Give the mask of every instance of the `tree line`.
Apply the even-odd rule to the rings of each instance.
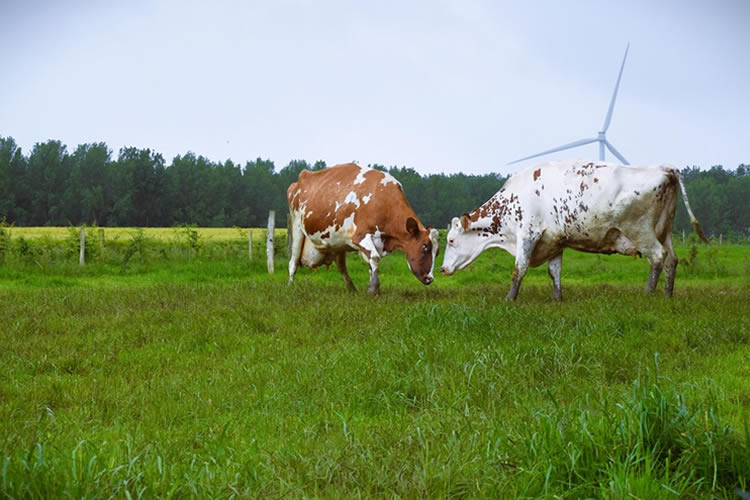
[[[97,224],[101,226],[166,227],[181,224],[194,224],[205,227],[257,227],[265,225],[269,209],[277,210],[278,225],[285,225],[287,211],[286,190],[303,169],[316,170],[327,168],[322,160],[311,164],[303,160],[295,160],[278,170],[272,161],[259,158],[241,165],[231,161],[215,162],[191,152],[176,156],[168,166],[162,154],[148,149],[122,148],[116,158],[105,143],[81,144],[71,153],[61,141],[51,140],[37,144],[25,155],[12,137],[0,137],[0,217],[20,226]],[[388,172],[401,182],[408,200],[423,223],[445,228],[453,216],[472,210],[491,197],[507,179],[499,174],[470,175],[461,173],[422,175],[408,167],[369,165]],[[706,171],[693,167],[683,169],[682,174],[694,212],[708,233],[748,235],[750,219],[750,165],[740,165],[736,170],[729,170],[717,165]],[[690,230],[690,225],[684,209],[679,203],[675,230]]]

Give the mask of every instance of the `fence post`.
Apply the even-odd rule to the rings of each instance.
[[[722,245],[723,235],[724,234],[720,234],[719,237],[719,243],[720,247]]]
[[[683,228],[682,233],[682,242],[684,245],[685,239],[685,231]]]
[[[250,262],[252,262],[252,230],[250,227],[248,230],[248,257]]]
[[[80,235],[80,242],[79,265],[84,267],[85,263],[85,245],[86,239],[85,230],[84,226],[81,226]]]
[[[274,240],[275,218],[275,210],[270,210],[268,220],[268,227],[266,247],[267,259],[267,265],[268,271],[271,275],[274,271]]]

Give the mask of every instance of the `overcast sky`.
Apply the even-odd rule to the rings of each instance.
[[[0,0],[0,136],[12,136],[27,153],[34,143],[59,138],[72,150],[80,143],[104,141],[117,153],[123,145],[154,149],[170,160],[190,150],[216,161],[269,158],[280,168],[293,159],[409,166],[420,172],[512,173],[527,164],[552,159],[598,158],[597,144],[507,167],[509,161],[579,139],[596,136],[602,125],[627,43],[631,44],[608,139],[632,164],[716,165],[732,168],[750,161],[750,1],[494,1],[144,1],[38,1]]]

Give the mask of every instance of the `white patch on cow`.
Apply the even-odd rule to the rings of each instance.
[[[368,204],[368,203],[372,196],[372,193],[370,193],[366,195],[362,198],[362,200],[365,205]]]
[[[350,192],[349,192],[344,200],[344,203],[349,203],[354,204],[358,209],[360,205],[360,201],[354,191]]]
[[[332,224],[324,229],[308,235],[309,238],[313,245],[321,251],[334,250],[340,250],[344,248],[349,248],[356,249],[357,247],[352,244],[351,240],[356,230],[356,225],[354,221],[355,215],[354,212],[349,216],[343,220],[341,225]]]
[[[378,250],[378,253],[382,256],[388,255],[384,248],[384,243],[382,239],[383,234],[376,225],[376,229],[373,235],[373,242],[375,246]]]
[[[339,209],[341,205],[337,200],[335,204],[334,212],[338,212]]]
[[[368,233],[359,243],[360,246],[369,252],[369,259],[366,255],[362,254],[363,259],[367,262],[372,266],[375,265],[376,267],[378,262],[382,256],[382,239],[381,242],[381,248],[378,248],[374,240],[373,235]]]
[[[390,174],[384,173],[383,172],[383,177],[380,182],[381,184],[386,185],[389,183],[393,183],[397,185],[403,189],[401,183],[392,176]]]
[[[431,227],[430,232],[430,238],[432,245],[432,265],[429,272],[428,277],[434,279],[433,272],[438,251],[439,247],[438,237],[439,235],[437,230]]]
[[[354,185],[364,183],[365,179],[365,174],[371,170],[371,169],[360,167],[360,171],[355,179],[353,183]]]
[[[304,218],[309,218],[313,213],[313,211],[310,211],[305,214]]]

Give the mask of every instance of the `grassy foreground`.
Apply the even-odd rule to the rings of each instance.
[[[736,498],[735,489],[750,490],[750,441],[747,412],[750,401],[750,247],[681,249],[674,299],[642,295],[648,267],[644,261],[568,252],[563,259],[564,303],[552,303],[550,282],[543,268],[530,271],[516,303],[504,303],[512,263],[507,253],[489,252],[467,270],[424,287],[411,277],[401,254],[384,259],[381,297],[366,296],[367,269],[351,254],[349,268],[361,292],[349,295],[336,272],[301,270],[295,286],[287,287],[282,257],[273,276],[265,273],[265,262],[229,253],[223,259],[192,254],[181,260],[134,254],[126,267],[105,261],[80,268],[75,262],[11,261],[0,268],[0,498],[54,497],[417,496],[669,498],[679,496]]]

